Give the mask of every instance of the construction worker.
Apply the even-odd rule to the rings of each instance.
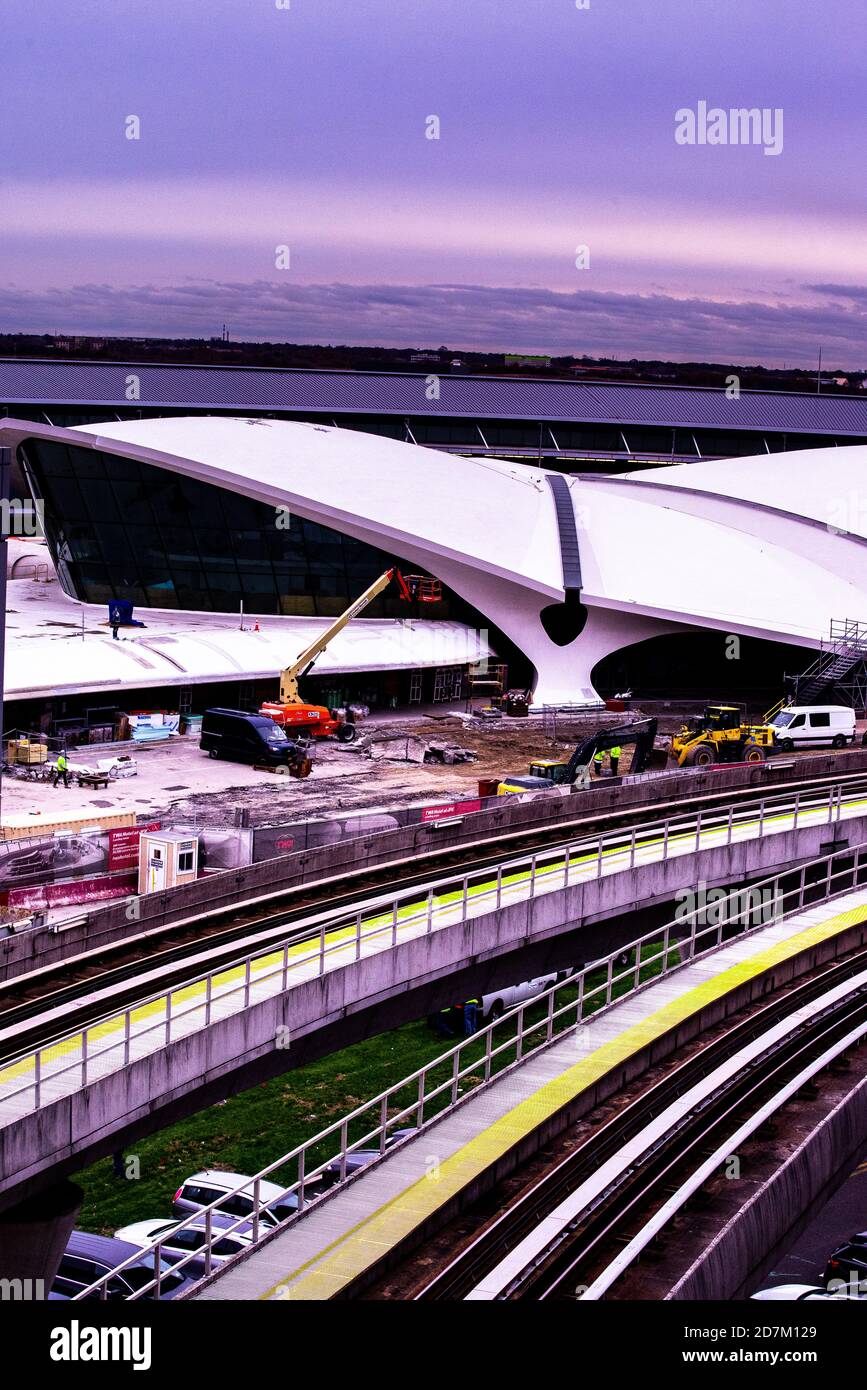
[[[617,776],[620,756],[622,751],[620,745],[614,745],[609,751],[610,768],[612,776]]]
[[[475,1033],[477,1026],[477,1019],[480,1006],[480,1000],[476,998],[472,998],[465,1002],[463,1011],[464,1015],[464,1032],[465,1036],[470,1036]]]
[[[52,775],[55,788],[58,786],[60,778],[63,778],[64,785],[67,790],[69,786],[68,775],[68,764],[65,751],[62,750],[58,755],[57,762]]]
[[[601,777],[603,773],[604,759],[605,754],[603,750],[599,750],[594,754],[592,762],[593,773],[597,777]]]
[[[444,1039],[453,1038],[455,1035],[449,1021],[449,1016],[452,1012],[453,1006],[448,1006],[430,1017],[429,1022],[432,1023],[435,1032],[438,1037]]]

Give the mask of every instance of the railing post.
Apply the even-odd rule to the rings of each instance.
[[[212,1007],[212,993],[213,977],[210,972],[206,979],[205,1023],[206,1027],[210,1024]]]
[[[664,823],[663,846],[663,852],[662,856],[664,862],[668,857],[669,839],[670,823],[667,817]]]
[[[380,1105],[380,1142],[379,1146],[381,1154],[385,1152],[386,1142],[386,1131],[388,1115],[388,1096],[386,1093],[382,1098]]]
[[[696,830],[695,851],[697,852],[700,847],[702,816],[701,808],[699,809],[696,821]]]
[[[630,869],[634,868],[636,848],[636,829],[633,825],[631,837],[630,854]]]
[[[285,993],[288,987],[288,974],[289,946],[287,941],[284,945],[282,971],[281,992]],[[322,974],[324,969],[324,923],[321,930],[320,961],[320,969],[319,973]]]
[[[393,906],[392,937],[392,947],[396,946],[397,942],[398,922],[398,908],[397,899],[395,899]]]
[[[424,1112],[426,1081],[426,1069],[423,1068],[419,1076],[418,1087],[416,1122],[417,1128],[421,1128],[424,1121]]]
[[[525,1011],[524,1006],[521,1006],[518,1013],[516,1037],[516,1061],[520,1060],[523,1055],[524,1023],[524,1015]]]
[[[356,914],[356,950],[355,959],[359,960],[361,956],[361,932],[362,914],[360,908]]]
[[[486,1082],[491,1079],[492,1064],[493,1027],[489,1027],[486,1032],[486,1041],[485,1064],[484,1076]]]
[[[212,1211],[209,1207],[205,1215],[205,1224],[206,1228],[205,1233],[205,1276],[210,1275],[212,1263]]]
[[[534,897],[535,893],[535,883],[536,871],[537,857],[534,853],[531,858],[530,873],[530,898]]]
[[[733,826],[733,804],[729,807],[727,831],[727,846],[731,846],[732,842]]]
[[[499,865],[497,871],[496,909],[499,910],[501,906],[502,892],[502,865]]]
[[[259,1236],[259,1221],[260,1199],[260,1179],[257,1177],[254,1182],[253,1189],[253,1228],[252,1237],[253,1243],[257,1243]]]
[[[40,1106],[41,1078],[41,1051],[37,1048],[34,1058],[34,1085],[35,1101],[34,1108],[39,1110]]]
[[[806,879],[806,865],[801,867],[800,877],[799,900],[799,909],[803,909],[805,899]]]
[[[245,977],[244,1000],[244,1007],[248,1009],[250,1001],[251,962],[251,958],[248,956],[245,961]]]
[[[451,1105],[456,1104],[458,1097],[458,1080],[460,1052],[458,1048],[453,1055],[452,1072]]]
[[[428,890],[427,901],[427,923],[426,934],[432,933],[433,905],[433,890],[432,888]]]
[[[165,1034],[165,1042],[167,1046],[170,1041],[171,1033],[171,1018],[172,996],[170,989],[166,995],[166,1011]]]
[[[546,1039],[549,1043],[553,1037],[553,1018],[555,1002],[555,997],[556,991],[552,991],[549,995],[548,1002],[548,1009]]]
[[[582,969],[579,977],[577,1005],[577,1021],[579,1025],[583,1017],[583,1011],[585,991],[586,973],[586,969]]]
[[[567,845],[565,853],[564,868],[564,878],[563,885],[564,889],[568,887],[569,879],[570,856],[571,846]]]
[[[81,1057],[81,1084],[83,1088],[86,1084],[87,1068],[87,1027],[85,1026],[82,1030]]]
[[[597,880],[602,877],[603,847],[603,836],[600,834],[598,844]]]
[[[758,837],[762,839],[764,832],[765,806],[765,801],[764,798],[760,801],[759,814],[759,824]]]
[[[305,1161],[306,1155],[306,1149],[302,1148],[299,1153],[298,1158],[298,1184],[297,1191],[298,1205],[297,1209],[300,1213],[305,1207],[305,1187],[306,1165]]]
[[[793,829],[797,829],[800,807],[801,793],[800,789],[796,792],[793,821]]]
[[[609,956],[607,966],[606,997],[606,1006],[610,1004],[612,1000],[613,967],[614,961],[613,956]]]
[[[130,1059],[130,1047],[131,1025],[130,1010],[126,1009],[124,1016],[124,1066],[128,1066]],[[210,983],[210,977],[208,979]]]
[[[462,896],[461,919],[462,921],[466,921],[467,914],[468,894],[468,877],[464,876],[463,881]]]
[[[341,1146],[340,1163],[340,1179],[342,1183],[346,1177],[347,1165],[348,1125],[347,1119],[344,1119],[341,1125],[340,1132],[340,1142]]]

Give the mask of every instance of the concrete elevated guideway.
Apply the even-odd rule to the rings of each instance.
[[[712,943],[708,955],[692,946],[692,961],[612,1002],[610,961],[601,1011],[582,1017],[553,1041],[551,1025],[567,986],[558,986],[546,996],[548,1025],[547,1041],[534,1041],[530,1025],[527,1061],[516,1060],[506,1071],[450,1104],[443,1116],[367,1165],[324,1201],[314,1202],[285,1228],[200,1283],[189,1296],[206,1300],[324,1300],[356,1295],[553,1137],[655,1063],[742,1006],[867,941],[867,888],[855,888],[723,945]],[[560,1229],[558,1215],[542,1220],[464,1297],[488,1302],[503,1297],[518,1272],[541,1256]],[[618,1161],[613,1159],[566,1199],[576,1210],[597,1200],[613,1178]],[[769,1246],[779,1237],[782,1214],[771,1205],[763,1227],[753,1234]],[[818,1169],[805,1175],[799,1195],[806,1205],[831,1175]],[[458,1075],[482,1069],[479,1060],[467,1067],[456,1048]],[[641,1135],[635,1136],[635,1154],[618,1160],[629,1165],[641,1157]],[[393,1123],[412,1125],[412,1107]],[[516,1027],[522,1037],[526,1026],[521,1016]]]
[[[54,1021],[41,1047],[14,1055],[14,1037],[0,1035],[8,1060],[0,1073],[0,1204],[10,1206],[98,1157],[226,1095],[372,1033],[423,1015],[453,1000],[597,957],[604,951],[605,921],[673,899],[678,890],[697,884],[738,884],[867,838],[867,801],[863,792],[840,795],[834,788],[818,802],[783,794],[745,806],[679,818],[552,848],[502,865],[381,898],[354,915],[321,913],[311,915],[305,940],[275,928],[267,946],[257,937],[256,953],[208,974],[206,949],[190,965],[189,981],[125,1008],[106,997],[102,1020],[76,1031],[73,1018]]]

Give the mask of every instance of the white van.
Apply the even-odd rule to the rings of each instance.
[[[840,748],[855,741],[856,727],[855,715],[852,709],[844,706],[825,705],[821,706],[791,706],[780,711],[771,722],[775,732],[775,745],[779,750],[788,751],[801,746],[830,746]]]

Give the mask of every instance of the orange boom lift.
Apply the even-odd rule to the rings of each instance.
[[[340,742],[352,742],[358,735],[354,725],[336,717],[324,706],[305,703],[299,693],[298,684],[334,637],[394,580],[398,585],[401,599],[408,601],[416,599],[421,602],[436,601],[441,595],[440,582],[413,575],[406,581],[396,567],[385,572],[286,668],[281,672],[279,701],[262,703],[260,714],[270,718],[287,730],[297,734],[305,733],[316,738],[337,737]],[[421,591],[421,583],[437,586],[436,600]]]

